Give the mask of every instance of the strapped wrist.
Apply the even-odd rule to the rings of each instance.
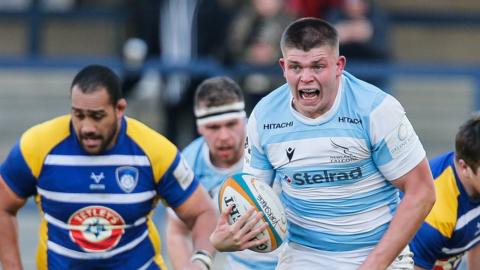
[[[208,270],[211,270],[213,262],[213,259],[209,252],[205,250],[196,250],[192,256],[191,259],[192,262],[197,261],[198,261],[205,265]]]

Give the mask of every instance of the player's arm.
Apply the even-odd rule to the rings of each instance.
[[[212,256],[215,254],[215,249],[209,241],[209,237],[214,229],[217,218],[216,212],[208,194],[201,185],[198,185],[194,192],[179,206],[174,209],[176,214],[185,225],[192,233],[193,249],[196,250],[203,250],[208,252]],[[169,246],[170,249],[175,247]]]
[[[190,259],[193,253],[193,247],[190,239],[190,231],[186,225],[179,219],[173,211],[169,208],[166,215],[167,219],[166,232],[166,242],[168,247],[169,247],[167,251],[171,262],[175,270],[176,269],[182,269],[190,263]]]
[[[414,270],[427,270],[427,269],[420,267],[416,265],[414,265]]]
[[[468,268],[469,270],[480,269],[480,244],[477,244],[474,248],[470,249],[467,253],[467,262]]]
[[[17,217],[16,217],[18,210],[26,203],[26,199],[20,197],[13,192],[8,186],[0,174],[0,259],[3,269],[13,270],[16,269],[22,269],[18,240]]]
[[[264,224],[254,229],[255,225],[262,218],[261,214],[254,211],[254,209],[250,209],[247,214],[242,216],[233,224],[228,224],[228,218],[233,207],[232,205],[224,210],[221,214],[216,227],[210,238],[213,245],[220,251],[236,251],[243,250],[264,243],[269,239],[255,240],[255,236],[266,228],[268,224]],[[255,115],[255,109],[248,120],[247,129],[247,134],[245,146],[243,171],[252,175],[257,179],[272,185],[273,170],[261,148],[260,143]]]
[[[405,175],[391,182],[391,183],[404,192],[404,196],[400,203],[394,216],[386,232],[378,244],[370,254],[359,269],[386,269],[400,253],[412,238],[431,209],[435,201],[435,192],[433,180],[427,160],[424,158],[420,163]]]

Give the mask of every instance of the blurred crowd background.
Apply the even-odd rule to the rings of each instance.
[[[69,112],[69,86],[74,74],[85,65],[95,63],[107,65],[116,70],[123,80],[123,88],[129,103],[127,114],[143,121],[164,134],[182,148],[197,136],[194,126],[192,107],[193,91],[201,80],[212,75],[228,75],[240,82],[246,96],[248,113],[261,97],[284,82],[278,62],[280,55],[279,40],[284,27],[297,17],[312,16],[326,19],[337,27],[341,40],[341,53],[347,57],[347,71],[379,86],[399,99],[405,108],[430,157],[453,148],[454,136],[459,125],[480,106],[480,2],[473,0],[401,1],[375,0],[0,0],[0,159],[3,160],[9,149],[23,131],[32,125],[57,115]],[[21,228],[31,234],[22,236],[26,269],[33,269],[33,253],[37,227],[36,216],[29,214],[28,206],[21,223]]]

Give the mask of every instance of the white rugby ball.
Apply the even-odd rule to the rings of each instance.
[[[225,179],[220,189],[218,201],[220,212],[225,209],[231,204],[235,204],[229,217],[229,223],[232,224],[248,211],[249,208],[253,207],[259,212],[263,212],[263,221],[268,224],[267,228],[256,236],[257,239],[267,238],[269,240],[266,243],[250,248],[252,251],[263,253],[270,252],[278,248],[285,239],[287,228],[287,223],[284,209],[277,195],[271,187],[263,182],[255,179],[252,175],[242,173],[238,173],[230,176]],[[261,221],[256,225],[261,227]]]

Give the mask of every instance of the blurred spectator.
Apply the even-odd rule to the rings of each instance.
[[[229,61],[234,64],[243,64],[263,66],[277,66],[278,59],[282,56],[278,45],[284,28],[294,19],[286,10],[284,0],[252,0],[242,6],[232,23],[227,42]],[[249,113],[258,100],[268,93],[269,89],[274,89],[278,86],[283,83],[283,77],[258,73],[252,73],[242,79],[242,87],[245,91],[248,106],[247,111]]]
[[[326,18],[330,22],[334,24],[339,33],[340,43],[340,53],[353,62],[358,61],[388,61],[390,57],[389,51],[390,47],[388,35],[389,25],[389,20],[386,14],[371,0],[343,0],[340,7],[330,10]],[[364,77],[360,76],[362,79],[380,87],[385,88],[385,79],[380,77]]]
[[[160,11],[161,5],[164,0],[128,0],[126,3],[126,9],[129,13],[127,32],[128,39],[123,46],[123,54],[125,69],[123,72],[123,82],[122,89],[124,94],[128,99],[143,75],[143,63],[147,59],[159,58],[161,53],[160,46]]]
[[[129,6],[132,29],[129,35],[131,39],[126,42],[126,46],[133,40],[138,43],[143,40],[147,49],[146,59],[158,58],[167,63],[182,64],[187,64],[197,58],[212,58],[222,61],[224,53],[223,41],[231,15],[234,3],[224,0],[201,1],[197,0],[145,0],[137,1],[129,0]],[[163,81],[161,88],[161,101],[165,109],[166,124],[164,132],[168,138],[181,147],[193,139],[196,133],[191,109],[193,105],[193,92],[199,82],[203,80],[206,74],[192,76],[187,72],[174,72],[162,75]],[[126,65],[127,69],[124,73],[124,91],[127,95],[131,93],[143,75],[142,65]],[[128,50],[124,50],[125,64],[129,63]]]
[[[287,9],[291,11],[295,16],[300,17],[308,17],[325,18],[325,17],[329,10],[333,8],[338,6],[342,0],[286,0]]]

